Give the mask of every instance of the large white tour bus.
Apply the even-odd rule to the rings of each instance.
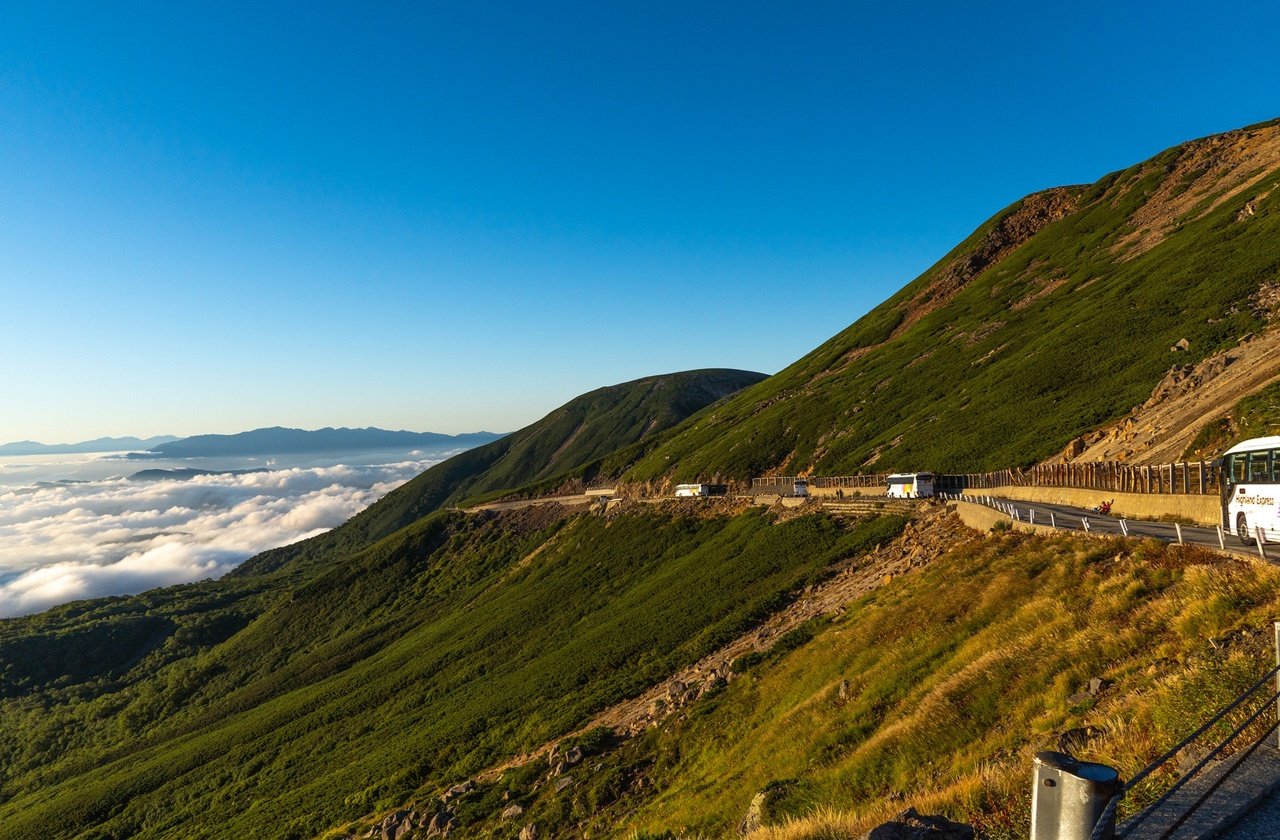
[[[1221,492],[1223,527],[1247,545],[1253,544],[1260,528],[1264,542],[1280,541],[1280,435],[1246,440],[1233,446],[1222,457]]]
[[[934,475],[930,473],[911,473],[909,474],[892,474],[887,477],[887,496],[894,498],[925,498],[934,496]]]

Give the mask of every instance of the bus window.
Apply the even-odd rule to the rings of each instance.
[[[1242,453],[1238,453],[1227,456],[1228,462],[1226,471],[1230,478],[1231,483],[1236,484],[1242,483],[1245,479],[1246,454]]]
[[[1280,450],[1271,450],[1270,454],[1271,462],[1271,474],[1269,480],[1270,483],[1280,483]]]
[[[1269,452],[1262,451],[1248,453],[1248,481],[1253,483],[1268,482],[1270,479],[1270,465]]]

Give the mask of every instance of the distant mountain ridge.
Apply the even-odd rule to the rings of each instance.
[[[429,432],[392,431],[371,427],[355,429],[327,427],[313,431],[276,426],[229,435],[215,434],[199,435],[170,441],[151,447],[146,453],[135,453],[130,456],[138,459],[297,454],[301,453],[362,450],[458,447],[470,448],[497,440],[504,435],[483,431],[453,435]]]
[[[182,439],[175,436],[163,435],[142,439],[133,436],[117,437],[105,437],[76,443],[56,444],[46,444],[29,440],[0,444],[0,456],[13,456],[55,454],[73,454],[146,450]]]
[[[530,484],[590,480],[596,471],[595,464],[615,452],[640,445],[737,392],[766,379],[766,374],[732,369],[703,369],[647,377],[601,388],[575,398],[534,423],[490,443],[470,449],[433,466],[414,479],[391,492],[339,528],[309,540],[269,551],[245,562],[232,575],[257,574],[299,559],[334,558],[382,539],[441,508],[474,497],[522,488]]]

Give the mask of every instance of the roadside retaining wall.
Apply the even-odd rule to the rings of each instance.
[[[1220,501],[1216,495],[1137,494],[1089,489],[1026,486],[1005,486],[986,489],[965,491],[973,495],[986,495],[1003,497],[1007,499],[1069,505],[1089,509],[1106,500],[1113,500],[1112,515],[1133,518],[1159,519],[1165,517],[1172,517],[1211,527],[1220,524]]]
[[[853,496],[886,498],[886,487],[881,486],[875,487],[816,487],[810,484],[809,491],[811,497],[820,498],[837,498],[839,492],[843,492],[844,498]]]
[[[998,522],[1003,522],[1011,525],[1015,530],[1048,533],[1054,531],[1049,526],[1011,520],[1008,516],[992,508],[974,503],[961,501],[949,501],[947,505],[955,510],[964,524],[972,529],[982,532],[987,532]]]

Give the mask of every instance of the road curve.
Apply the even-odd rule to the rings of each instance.
[[[1259,559],[1264,558],[1271,562],[1280,562],[1280,545],[1267,544],[1262,547],[1265,554],[1260,556],[1257,545],[1246,546],[1229,533],[1221,533],[1215,528],[1169,522],[1125,519],[1066,505],[1008,499],[999,497],[964,494],[958,498],[997,509],[1024,522],[1067,530],[1140,538],[1153,538],[1172,543],[1181,542]]]

